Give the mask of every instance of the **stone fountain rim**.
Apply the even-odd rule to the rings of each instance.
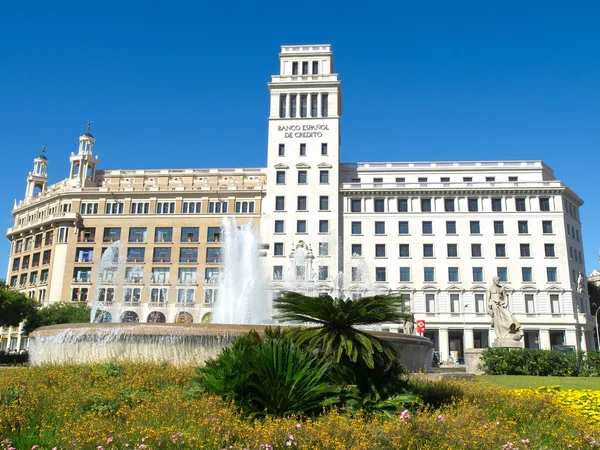
[[[30,335],[31,338],[54,336],[62,332],[71,331],[78,335],[100,335],[112,330],[117,331],[124,336],[136,335],[159,336],[211,336],[215,335],[222,336],[239,336],[253,329],[263,335],[265,327],[279,326],[278,324],[266,325],[244,325],[195,323],[190,324],[182,323],[100,323],[96,324],[84,323],[76,324],[63,324],[46,326],[35,329]],[[421,336],[399,333],[365,330],[367,333],[390,342],[418,345],[433,347],[433,343],[427,338]],[[292,325],[280,325],[284,327]]]

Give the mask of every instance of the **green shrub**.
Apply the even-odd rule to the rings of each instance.
[[[264,415],[271,416],[283,416],[297,414],[314,414],[322,411],[326,407],[340,401],[339,390],[330,384],[328,376],[332,363],[331,359],[321,359],[285,339],[270,339],[269,336],[281,336],[281,333],[269,333],[264,341],[254,331],[239,338],[231,349],[226,349],[215,359],[207,361],[206,365],[196,369],[197,376],[194,380],[197,388],[237,403],[247,415],[254,416]]]
[[[486,348],[482,354],[481,361],[482,370],[488,375],[522,375],[545,376],[600,376],[600,357],[597,352],[571,352],[567,353],[551,350],[527,349]]]
[[[409,385],[412,391],[425,406],[430,406],[436,409],[462,399],[464,395],[464,391],[462,387],[458,382],[451,380],[429,380],[420,376],[411,378]]]

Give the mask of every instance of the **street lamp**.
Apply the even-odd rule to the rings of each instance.
[[[595,316],[596,324],[595,322],[596,327],[597,343],[596,351],[600,351],[600,336],[598,320],[598,314],[600,310],[600,306],[599,306],[596,311]]]

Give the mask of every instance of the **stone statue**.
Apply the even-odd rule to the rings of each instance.
[[[404,333],[407,334],[414,335],[415,328],[414,323],[414,315],[411,314],[411,316],[406,318],[404,322]]]
[[[493,328],[497,338],[494,344],[495,347],[511,346],[509,341],[520,341],[523,336],[520,324],[514,316],[508,309],[508,299],[505,287],[499,284],[500,280],[499,277],[492,278],[493,284],[489,287],[487,293],[488,313],[491,318],[491,327]]]

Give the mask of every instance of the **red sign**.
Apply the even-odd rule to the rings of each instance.
[[[416,331],[419,333],[424,333],[425,331],[425,320],[417,320],[416,323]]]

